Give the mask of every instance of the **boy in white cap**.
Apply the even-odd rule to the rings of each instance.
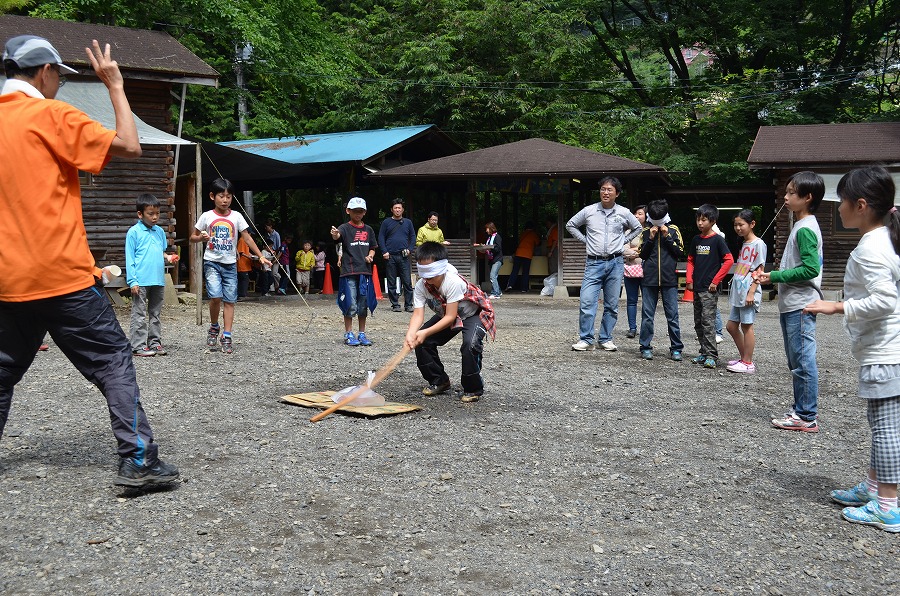
[[[340,264],[341,270],[337,302],[343,313],[345,329],[344,343],[349,346],[371,346],[372,342],[365,333],[368,310],[373,312],[377,304],[375,289],[372,285],[372,265],[378,244],[373,228],[362,222],[366,212],[366,201],[359,197],[354,197],[349,200],[346,210],[350,220],[337,227],[331,226],[331,237],[339,243],[339,249],[343,255]],[[358,318],[358,336],[353,335],[352,324],[354,315]]]
[[[136,158],[142,154],[136,127],[124,90],[124,80],[107,44],[102,51],[96,39],[86,51],[91,67],[107,88],[115,114],[116,130],[108,130],[71,105],[54,99],[64,80],[61,74],[77,72],[63,64],[58,51],[45,39],[25,34],[8,40],[2,55],[7,79],[0,93],[0,218],[4,223],[5,242],[0,257],[0,436],[8,418],[14,387],[31,365],[46,331],[84,377],[97,386],[106,398],[120,462],[115,484],[136,487],[172,482],[180,476],[177,468],[160,461],[153,433],[141,404],[130,345],[107,298],[94,277],[94,260],[89,248],[83,222],[78,170],[99,174],[111,157]],[[21,266],[34,246],[40,246],[43,260],[55,266],[30,270]],[[58,435],[65,442],[65,430]]]

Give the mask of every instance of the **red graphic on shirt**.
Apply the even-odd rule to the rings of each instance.
[[[356,230],[354,237],[354,242],[368,242],[368,232],[364,229],[362,230]]]

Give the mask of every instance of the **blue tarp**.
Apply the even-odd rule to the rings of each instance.
[[[223,146],[244,151],[268,158],[292,164],[312,164],[338,162],[366,161],[391,150],[411,139],[435,127],[431,124],[405,127],[313,135],[301,137],[292,137],[230,141],[217,143]]]

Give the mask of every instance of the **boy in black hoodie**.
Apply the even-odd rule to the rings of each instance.
[[[642,282],[642,317],[640,333],[640,347],[641,357],[647,360],[652,360],[653,356],[651,345],[654,333],[654,320],[657,304],[661,293],[670,339],[670,359],[681,362],[684,345],[681,340],[678,311],[678,279],[676,271],[678,262],[685,258],[683,239],[677,226],[673,225],[668,214],[668,203],[664,200],[654,200],[647,205],[647,225],[642,232],[640,254],[643,264],[644,276]]]

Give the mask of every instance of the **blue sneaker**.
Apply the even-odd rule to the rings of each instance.
[[[705,362],[704,360],[703,366],[706,368],[715,369],[717,366],[717,360],[712,357],[706,357]]]
[[[856,523],[873,526],[886,531],[895,533],[900,532],[900,508],[895,507],[886,512],[882,510],[876,501],[870,501],[864,505],[859,507],[847,507],[842,510],[842,516],[845,520]]]
[[[831,491],[830,495],[832,500],[843,505],[855,507],[863,505],[876,499],[878,496],[869,492],[865,481],[862,482],[850,489],[846,490],[841,489]]]
[[[344,343],[349,346],[359,346],[360,344],[359,340],[355,336],[352,332],[348,331],[345,335]]]
[[[371,346],[372,342],[368,339],[365,333],[366,332],[359,332],[358,337],[357,336],[358,341],[357,345],[367,346]]]
[[[653,359],[653,355],[652,350],[648,349],[642,349],[640,350],[641,356],[642,358],[646,360],[651,360]]]
[[[670,356],[671,360],[678,362],[679,362],[683,360],[682,354],[680,350],[672,350]]]
[[[696,364],[704,364],[707,358],[705,354],[701,354],[691,359],[691,363]]]

